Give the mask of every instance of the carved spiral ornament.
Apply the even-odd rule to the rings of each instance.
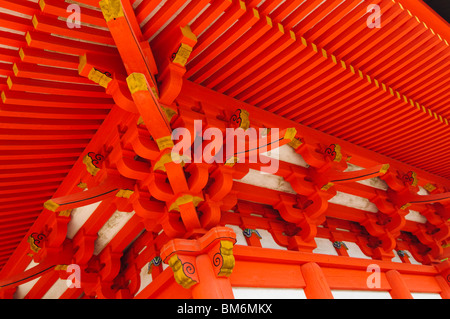
[[[216,267],[220,267],[222,265],[223,261],[223,257],[220,252],[216,253],[213,257],[213,265]]]
[[[409,171],[409,172],[402,176],[402,181],[413,186],[417,186],[418,182],[417,175],[415,172],[411,171]]]
[[[33,232],[28,239],[28,241],[30,245],[30,249],[35,252],[38,252],[42,247],[42,243],[45,239],[46,237],[44,234]]]
[[[88,155],[91,158],[92,164],[93,165],[98,168],[99,168],[100,163],[104,160],[104,156],[100,154],[97,154],[93,152],[89,152]]]
[[[195,268],[193,264],[189,262],[185,262],[184,264],[183,262],[183,270],[185,274],[187,274],[191,275],[195,274]]]
[[[330,146],[325,149],[324,154],[328,156],[334,161],[339,162],[342,158],[341,147],[337,144],[331,144]]]

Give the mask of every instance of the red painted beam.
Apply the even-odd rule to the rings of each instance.
[[[95,109],[103,109],[110,110],[114,104],[110,98],[100,98],[88,97],[56,95],[45,95],[37,93],[27,93],[19,91],[2,91],[2,100],[4,104],[30,106],[37,106],[59,108],[72,108]]]
[[[51,34],[55,34],[68,37],[92,42],[102,44],[110,45],[114,45],[114,41],[108,31],[103,30],[85,26],[78,28],[72,29],[68,27],[66,22],[55,19],[57,18],[40,15],[35,15],[32,20],[34,28],[38,31],[45,32]]]
[[[87,52],[91,52],[95,54],[112,55],[117,55],[117,50],[112,47],[106,47],[99,44],[83,42],[65,38],[58,37],[42,32],[35,31],[31,31],[26,33],[26,39],[27,43],[30,47],[49,50],[59,52],[78,55],[79,56],[86,54]]]
[[[111,98],[107,93],[106,95],[104,88],[94,85],[87,85],[72,83],[66,83],[54,81],[39,80],[12,76],[7,79],[7,84],[10,90],[14,91],[34,93],[47,93],[50,91],[56,95],[61,95],[77,97],[104,98]]]
[[[71,55],[57,53],[53,52],[49,52],[41,49],[22,47],[19,52],[22,61],[28,63],[45,65],[73,69],[77,70],[79,62],[79,58],[75,56]],[[10,62],[15,62],[14,60]]]
[[[73,13],[67,10],[70,3],[62,2],[55,0],[39,0],[39,5],[43,13],[60,17],[67,18]],[[81,16],[81,22],[90,24],[105,28],[106,27],[106,23],[101,12],[84,7],[80,8]],[[99,3],[96,3],[97,8]]]

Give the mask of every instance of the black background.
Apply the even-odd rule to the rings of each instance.
[[[424,0],[425,3],[429,6],[443,18],[449,23],[450,23],[450,0]]]

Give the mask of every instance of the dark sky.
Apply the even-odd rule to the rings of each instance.
[[[450,23],[450,0],[424,0],[424,2],[440,15],[448,22]]]

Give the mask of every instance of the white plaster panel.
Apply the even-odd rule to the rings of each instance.
[[[132,213],[116,211],[102,227],[98,232],[98,236],[95,242],[94,255],[98,255],[103,249],[117,234],[122,228],[131,218],[135,214],[134,210]]]
[[[369,256],[365,255],[356,243],[344,241],[348,249],[347,252],[350,257],[358,258],[371,259],[373,259]]]
[[[43,299],[59,299],[64,292],[68,289],[67,282],[67,280],[58,278],[60,279],[57,279],[53,286],[46,292],[42,298]]]
[[[415,299],[442,299],[442,297],[437,293],[427,293],[411,292],[412,297]]]
[[[77,208],[74,209],[71,214],[71,219],[69,223],[68,222],[67,238],[72,239],[97,208],[100,204],[102,202],[97,202],[92,204]]]
[[[374,177],[376,178],[365,179],[367,180],[357,181],[357,183],[358,183],[375,188],[383,190],[387,190],[389,188],[388,187],[387,183],[378,177]],[[348,166],[345,172],[357,171],[365,168],[349,163],[348,162]]]
[[[281,161],[300,166],[305,167],[309,167],[309,166],[300,154],[296,153],[294,149],[290,146],[286,144],[280,147],[275,149],[268,152],[261,153],[261,155],[280,160]]]
[[[232,288],[235,299],[306,299],[303,289],[299,288],[265,288],[243,287],[234,287]]]
[[[26,283],[17,286],[16,291],[14,295],[14,299],[23,299],[26,295],[31,289],[34,285],[39,279],[40,277],[37,278],[32,280]],[[28,270],[38,265],[38,263],[35,263],[32,259],[31,261],[25,270]]]
[[[313,253],[321,254],[334,255],[338,256],[338,254],[331,241],[332,240],[330,240],[326,238],[315,238],[315,241],[318,247],[313,250]]]
[[[406,220],[412,221],[420,223],[426,223],[427,221],[426,217],[422,215],[418,212],[413,210],[409,210],[409,212],[405,217]]]
[[[14,295],[14,299],[23,299],[40,278],[40,277],[37,278],[32,280],[28,282],[18,286]]]
[[[240,227],[235,225],[230,225],[228,224],[224,226],[230,228],[235,232],[237,241],[236,244],[237,245],[241,245],[248,246],[247,242],[244,235],[243,236],[243,231]]]
[[[257,229],[258,232],[262,238],[260,239],[261,245],[264,248],[278,249],[283,250],[287,250],[287,248],[279,245],[276,243],[269,231],[262,229]]]
[[[358,209],[366,211],[375,213],[378,212],[378,209],[375,204],[374,204],[367,199],[362,197],[337,191],[336,195],[328,201],[331,203],[337,204]]]
[[[294,194],[296,193],[292,188],[290,184],[283,179],[283,177],[251,169],[250,169],[248,173],[240,180],[234,180],[242,183],[256,186],[260,187],[279,191]]]
[[[395,257],[390,260],[393,262],[403,263],[402,262],[402,261],[396,250],[394,250],[393,252],[395,256]]]
[[[147,263],[141,268],[140,275],[140,287],[137,293],[135,294],[137,295],[148,285],[152,282],[152,275],[148,273],[148,267],[149,263]]]
[[[333,297],[336,299],[392,299],[389,292],[387,291],[364,290],[363,290],[332,290]]]

